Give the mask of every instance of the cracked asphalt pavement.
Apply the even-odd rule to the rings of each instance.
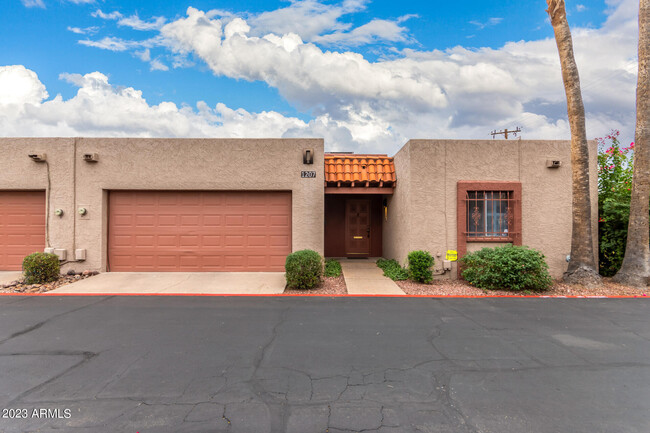
[[[473,299],[306,297],[53,297],[4,297],[0,297],[0,432],[296,432],[367,432],[386,433],[409,432],[463,433],[580,432],[650,433],[650,301],[641,299]]]

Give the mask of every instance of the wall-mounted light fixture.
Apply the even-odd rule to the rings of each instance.
[[[313,164],[314,150],[312,149],[304,149],[303,152],[303,164]]]
[[[29,154],[28,156],[35,162],[45,162],[46,160],[46,154],[42,153],[44,154]]]
[[[88,154],[83,154],[82,159],[86,162],[93,163],[98,162],[99,157],[97,153],[86,153]]]
[[[54,213],[56,216],[61,217],[63,216],[64,212],[62,209],[58,208],[57,208]]]
[[[79,215],[84,216],[86,215],[88,211],[87,210],[86,208],[82,207],[81,206],[78,210]]]

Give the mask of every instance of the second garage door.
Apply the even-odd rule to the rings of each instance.
[[[227,191],[110,191],[109,198],[108,266],[110,271],[283,271],[286,257],[291,251],[291,192]]]
[[[21,270],[24,257],[35,252],[42,252],[45,246],[46,206],[45,191],[0,191],[0,270]]]

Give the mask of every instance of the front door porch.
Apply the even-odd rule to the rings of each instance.
[[[347,257],[351,258],[376,257],[382,257],[382,206],[383,196],[378,194],[327,194],[325,198],[325,257]]]

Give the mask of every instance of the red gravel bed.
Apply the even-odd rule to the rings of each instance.
[[[0,284],[0,293],[44,293],[68,284],[82,280],[98,274],[98,272],[84,271],[83,273],[72,275],[62,275],[56,280],[52,282],[43,284],[34,284],[30,285],[22,283],[22,278],[7,284]]]
[[[285,289],[284,294],[316,295],[347,295],[347,289],[343,275],[337,277],[321,277],[321,281],[320,285],[313,289],[309,290]]]
[[[474,297],[497,296],[541,296],[564,297],[568,296],[572,297],[581,296],[632,296],[645,297],[650,296],[650,289],[641,290],[613,283],[610,278],[604,278],[602,287],[589,289],[578,285],[570,285],[559,282],[555,282],[553,286],[549,290],[541,292],[517,292],[502,290],[485,290],[474,287],[463,281],[453,280],[436,280],[431,284],[427,284],[417,283],[409,280],[403,281],[396,281],[396,284],[408,295],[434,296],[438,297],[451,296],[465,296]]]

